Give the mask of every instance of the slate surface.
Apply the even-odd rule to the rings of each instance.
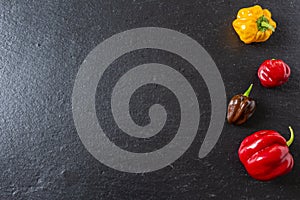
[[[299,151],[300,139],[297,135],[300,131],[300,108],[299,104],[300,90],[299,68],[300,4],[297,0],[279,1],[178,1],[137,0],[133,1],[15,1],[1,0],[0,5],[0,103],[0,199],[149,199],[298,199],[300,192],[300,158]],[[193,38],[207,50],[217,65],[223,78],[228,99],[235,94],[244,91],[252,81],[255,85],[251,96],[257,100],[258,108],[253,118],[244,125],[239,127],[225,124],[221,137],[212,152],[202,160],[197,155],[209,123],[210,103],[207,96],[207,90],[201,76],[193,73],[190,65],[170,54],[153,50],[136,52],[127,55],[113,64],[118,68],[152,60],[168,64],[180,70],[195,86],[202,111],[198,134],[188,151],[173,164],[155,172],[140,174],[129,174],[110,169],[91,156],[80,141],[73,122],[71,100],[73,84],[79,67],[88,53],[98,44],[116,33],[133,28],[149,26],[163,27],[179,31]],[[258,182],[249,177],[238,159],[237,150],[242,139],[250,133],[260,129],[276,129],[288,138],[288,125],[292,125],[296,133],[296,139],[290,149],[295,159],[295,165],[293,171],[287,175],[270,182]],[[168,105],[174,114],[173,124],[166,128],[165,134],[159,135],[156,140],[145,143],[141,141],[130,141],[127,146],[126,135],[110,134],[111,140],[128,150],[140,152],[147,152],[161,147],[172,138],[178,122],[178,105],[171,93],[160,87],[147,87],[136,92],[137,97],[133,98],[132,115],[138,123],[145,124],[145,113],[140,116],[138,111],[148,105],[146,94],[153,96],[150,101]],[[239,41],[230,24],[239,8],[257,4],[270,9],[278,26],[275,33],[270,40],[262,44],[246,45]],[[269,58],[282,58],[291,66],[292,74],[289,82],[284,86],[274,89],[265,89],[259,85],[256,75],[257,68],[262,61]],[[97,93],[97,109],[101,111],[101,88]],[[112,122],[105,125],[108,130],[115,128]],[[112,70],[107,72],[111,76],[121,75]],[[110,87],[110,77],[102,83]],[[106,117],[98,113],[99,121]]]

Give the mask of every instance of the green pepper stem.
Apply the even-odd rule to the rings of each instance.
[[[261,26],[269,29],[273,31],[274,33],[275,29],[272,25],[271,25],[268,23],[264,21],[262,21],[261,24]]]
[[[244,96],[249,97],[249,95],[252,89],[253,85],[252,83],[247,90],[243,95]]]
[[[294,140],[294,132],[291,126],[289,126],[289,129],[291,134],[290,138],[287,142],[287,146],[290,146]]]

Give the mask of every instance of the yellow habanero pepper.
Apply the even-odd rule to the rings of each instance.
[[[240,9],[237,15],[237,19],[234,20],[232,24],[236,32],[244,43],[249,44],[253,42],[263,42],[267,40],[275,30],[276,26],[276,22],[271,19],[271,13],[270,11],[266,9],[262,9],[260,5],[256,5],[248,8],[244,8]]]

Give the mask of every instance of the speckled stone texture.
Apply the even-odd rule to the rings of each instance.
[[[42,200],[67,199],[131,199],[176,199],[180,200],[207,199],[299,199],[300,189],[300,103],[300,65],[299,61],[300,31],[300,2],[295,0],[263,1],[226,1],[222,0],[184,1],[143,0],[127,1],[80,1],[56,0],[34,1],[0,0],[0,159],[0,200],[19,199]],[[85,57],[95,46],[116,33],[133,28],[155,26],[172,29],[184,33],[199,42],[209,53],[218,67],[223,78],[228,100],[235,94],[243,92],[253,82],[254,86],[251,96],[257,101],[257,111],[247,123],[239,127],[225,124],[221,137],[212,152],[202,160],[197,156],[209,123],[210,105],[207,89],[200,75],[193,73],[192,67],[185,61],[169,53],[154,50],[131,52],[112,64],[117,69],[147,61],[154,61],[170,65],[177,69],[195,86],[201,109],[201,120],[198,133],[193,143],[186,153],[170,166],[154,172],[143,174],[132,174],[116,171],[105,166],[90,155],[81,142],[74,126],[71,101],[73,84],[78,70]],[[270,182],[255,181],[248,176],[238,158],[237,151],[241,140],[251,133],[260,129],[275,129],[288,138],[288,125],[292,125],[296,135],[295,141],[290,150],[295,160],[295,166],[290,174]],[[166,129],[166,133],[160,135],[161,139],[147,143],[132,141],[126,142],[126,136],[114,134],[113,126],[110,122],[105,125],[111,140],[128,150],[143,152],[161,147],[171,139],[178,122],[178,105],[173,95],[162,87],[153,87],[138,90],[132,102],[132,115],[138,124],[145,125],[146,115],[138,111],[144,109],[148,99],[144,94],[152,96],[151,101],[170,105],[173,118]],[[276,31],[267,42],[260,44],[244,45],[238,38],[231,25],[239,8],[259,4],[271,10],[274,19],[278,24]],[[290,65],[292,72],[289,83],[274,89],[266,89],[260,86],[256,73],[258,67],[264,60],[270,58],[280,58]],[[99,88],[96,97],[98,113],[104,108],[101,93]],[[122,72],[112,69],[106,73],[111,77],[118,76]],[[109,87],[110,78],[102,80],[102,86]],[[100,121],[108,116],[98,114]]]

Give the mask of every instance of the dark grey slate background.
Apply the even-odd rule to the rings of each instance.
[[[298,199],[300,192],[300,136],[300,108],[299,103],[300,91],[299,51],[300,4],[297,0],[279,1],[193,1],[157,1],[153,0],[117,1],[60,1],[56,0],[34,1],[0,0],[0,7],[0,125],[0,199],[150,199]],[[210,106],[206,88],[201,76],[193,73],[193,69],[183,60],[165,52],[151,51],[134,52],[121,58],[113,64],[102,84],[110,87],[110,77],[120,75],[123,71],[113,70],[153,60],[168,64],[182,72],[193,85],[197,93],[202,111],[198,135],[189,150],[178,160],[170,166],[155,172],[144,174],[131,174],[119,172],[106,167],[91,156],[81,143],[73,123],[71,108],[71,94],[76,74],[86,55],[99,43],[116,33],[130,29],[144,26],[155,26],[173,29],[188,35],[204,46],[216,63],[223,77],[228,98],[245,90],[252,81],[255,85],[252,97],[257,100],[258,108],[252,119],[243,126],[237,127],[226,124],[219,141],[211,153],[204,159],[198,159],[197,154],[209,122]],[[288,125],[292,125],[296,133],[296,140],[290,149],[295,158],[295,167],[290,174],[270,182],[258,182],[249,177],[238,159],[237,150],[243,138],[258,129],[276,129],[288,138]],[[140,124],[147,124],[147,115],[137,111],[145,109],[149,103],[157,102],[170,105],[169,112],[173,117],[155,141],[135,141],[121,134],[115,134],[113,122],[106,124],[109,137],[123,148],[138,152],[149,151],[162,146],[172,138],[178,121],[178,103],[172,94],[162,87],[152,85],[138,90],[132,100],[132,117]],[[245,45],[239,40],[230,25],[239,8],[252,5],[257,3],[271,10],[278,27],[270,40],[262,44]],[[269,58],[282,58],[291,66],[292,72],[290,81],[284,86],[274,89],[265,89],[260,86],[256,74],[257,68],[262,61]],[[101,83],[97,95],[97,109],[104,109],[102,102],[108,102],[101,95]],[[100,123],[107,116],[98,115]]]

